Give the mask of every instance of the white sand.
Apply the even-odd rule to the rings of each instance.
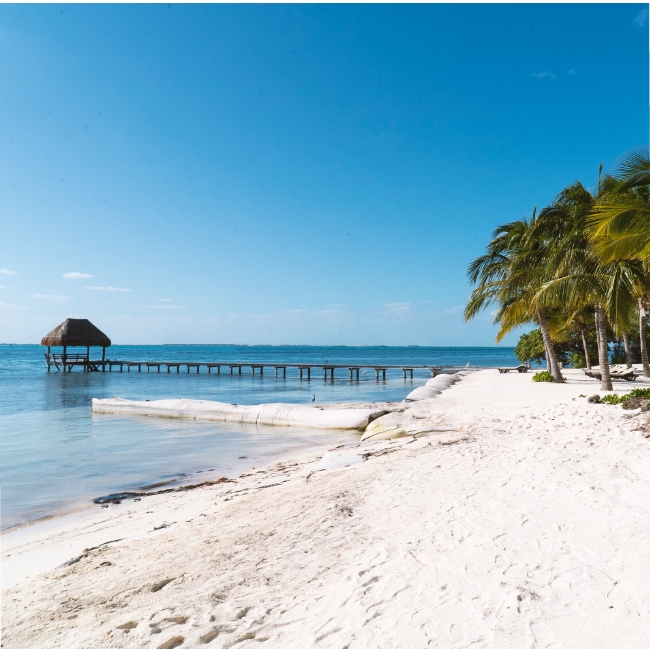
[[[126,502],[46,531],[4,535],[2,553],[2,626],[4,647],[166,647],[244,647],[648,647],[650,636],[650,438],[650,415],[603,405],[591,405],[577,395],[595,393],[599,383],[568,370],[569,385],[532,384],[530,375],[486,371],[472,375],[429,402],[415,405],[422,419],[448,432],[365,444],[336,451],[322,459],[281,464],[219,486]],[[124,540],[82,554],[83,550],[120,537]],[[77,563],[55,569],[64,560],[83,555]],[[617,383],[619,391],[635,386]]]

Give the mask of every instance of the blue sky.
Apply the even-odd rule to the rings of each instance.
[[[465,272],[471,258],[481,253],[495,225],[527,215],[575,179],[593,187],[601,161],[609,169],[624,151],[648,142],[648,10],[643,4],[578,5],[0,5],[0,341],[32,343],[66,317],[89,317],[117,343],[197,343],[493,345],[495,332],[490,314],[464,325],[461,310],[469,292]]]

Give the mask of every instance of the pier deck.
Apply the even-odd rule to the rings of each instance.
[[[430,372],[433,378],[436,374],[454,372],[460,370],[475,370],[479,367],[441,366],[402,364],[393,365],[377,364],[365,364],[295,363],[273,362],[264,363],[256,362],[229,362],[165,361],[112,360],[91,360],[83,355],[68,355],[64,365],[59,358],[46,355],[49,370],[51,364],[59,370],[71,371],[74,366],[82,367],[86,371],[103,371],[117,369],[121,372],[135,370],[142,372],[143,367],[148,372],[155,371],[160,373],[163,368],[168,373],[174,371],[179,374],[182,368],[187,373],[194,372],[198,374],[203,366],[210,375],[214,369],[217,374],[222,374],[222,368],[228,370],[230,374],[243,374],[243,368],[250,369],[250,374],[263,376],[265,369],[274,370],[275,378],[281,374],[283,378],[287,378],[287,369],[294,369],[299,379],[311,380],[312,370],[322,370],[324,380],[334,380],[336,370],[348,370],[350,380],[359,380],[361,374],[374,370],[376,381],[385,380],[387,370],[401,370],[404,379],[414,377],[414,371]]]

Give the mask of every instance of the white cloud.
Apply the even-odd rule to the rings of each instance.
[[[567,71],[568,76],[569,75],[575,75],[576,73],[576,69],[574,68],[572,68]]]
[[[645,27],[647,23],[649,13],[648,9],[644,8],[640,12],[634,19],[634,23],[641,27]]]
[[[184,306],[171,304],[156,304],[152,305],[143,305],[143,307],[151,309],[185,309],[188,307]]]
[[[77,272],[71,272],[67,273],[64,273],[62,277],[66,279],[89,279],[95,277],[93,276],[94,275]]]
[[[465,306],[463,305],[457,305],[443,310],[443,313],[449,314],[453,313],[457,313],[464,310]]]
[[[67,297],[62,295],[48,294],[44,294],[38,293],[36,294],[32,294],[32,297],[49,300],[53,302],[65,302],[67,299]]]
[[[158,298],[157,300],[161,302],[173,302],[173,299],[165,298]]]
[[[84,289],[96,291],[120,292],[130,292],[133,291],[129,288],[118,288],[110,286],[106,287],[98,286],[88,286]]]
[[[389,303],[382,305],[386,308],[396,311],[406,311],[411,309],[412,305],[411,303],[391,302],[393,303]]]
[[[8,303],[4,302],[0,302],[0,308],[5,309],[28,309],[24,307],[19,307],[15,305]]]
[[[557,77],[554,73],[546,71],[541,72],[537,73],[532,73],[532,76],[539,79],[545,78],[556,79]]]
[[[0,285],[0,290],[4,290],[14,288],[7,285]]]
[[[13,276],[18,275],[18,272],[14,271],[5,268],[1,268],[3,269],[0,269],[0,274],[9,276]]]

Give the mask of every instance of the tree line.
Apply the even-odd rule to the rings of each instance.
[[[474,286],[464,311],[465,320],[469,320],[488,307],[495,308],[494,322],[498,324],[497,343],[513,329],[529,323],[537,324],[545,357],[554,381],[563,382],[557,349],[571,340],[574,364],[582,360],[590,368],[596,355],[601,372],[601,390],[612,390],[609,362],[610,341],[622,341],[628,366],[635,351],[639,353],[645,377],[650,377],[646,331],[646,310],[650,305],[650,160],[648,148],[643,147],[624,154],[613,174],[604,174],[602,164],[598,173],[596,187],[590,191],[579,181],[565,187],[550,204],[539,211],[535,208],[530,216],[497,227],[485,253],[471,262],[468,268],[468,278]]]

